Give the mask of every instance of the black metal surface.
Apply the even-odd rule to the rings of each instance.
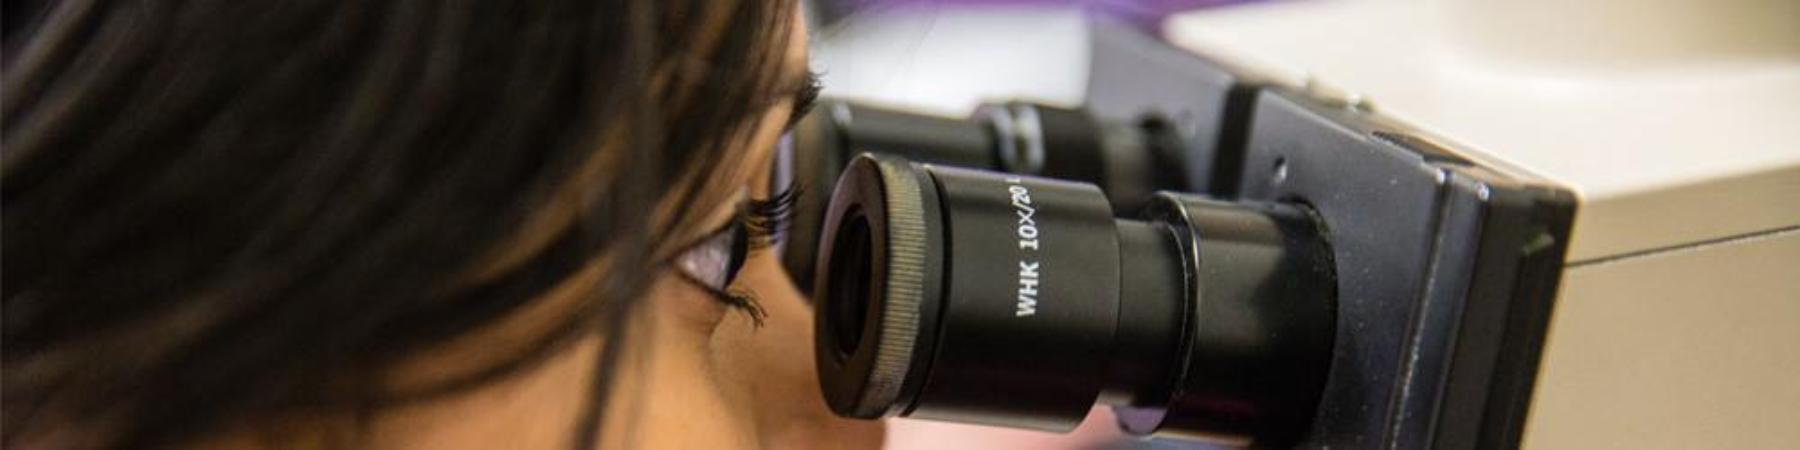
[[[1371,144],[1373,139],[1353,129],[1344,128],[1277,95],[1264,94],[1257,108],[1240,186],[1241,197],[1266,200],[1293,198],[1311,205],[1327,226],[1338,264],[1340,301],[1337,346],[1310,443],[1358,448],[1374,446],[1383,440],[1386,419],[1391,415],[1389,400],[1404,381],[1401,369],[1411,316],[1426,282],[1438,225],[1439,171],[1393,148]]]
[[[1293,90],[1263,87],[1257,78],[1120,27],[1102,23],[1095,26],[1088,108],[1104,118],[1134,118],[1149,114],[1180,118],[1183,131],[1213,145],[1190,145],[1185,159],[1200,191],[1229,199],[1303,201],[1320,214],[1335,252],[1340,283],[1337,343],[1323,399],[1301,447],[1372,448],[1512,448],[1518,443],[1559,278],[1576,201],[1567,189],[1535,176],[1487,166],[1451,144],[1368,111],[1329,107]]]
[[[1558,276],[1573,203],[1572,195],[1540,180],[1518,178],[1478,165],[1400,125],[1363,111],[1326,107],[1292,91],[1271,88],[1259,96],[1242,166],[1241,199],[1297,200],[1313,206],[1327,226],[1337,258],[1340,291],[1338,344],[1322,402],[1304,446],[1366,448],[1490,448],[1516,445]]]
[[[1181,257],[1189,290],[1183,298],[1187,306],[1184,344],[1179,351],[1170,394],[1159,404],[1137,404],[1114,409],[1126,431],[1266,446],[1291,445],[1300,439],[1315,410],[1332,354],[1335,323],[1335,286],[1332,250],[1324,243],[1316,217],[1299,205],[1268,202],[1226,202],[1189,194],[1159,194],[1146,213],[1152,221],[1166,224],[1186,254]]]
[[[1096,18],[1092,23],[1088,86],[1084,109],[1105,120],[1133,122],[1154,128],[1166,128],[1177,138],[1165,147],[1179,150],[1170,153],[1156,152],[1160,163],[1184,167],[1183,185],[1190,192],[1229,196],[1236,190],[1244,140],[1248,132],[1248,122],[1260,81],[1161,42],[1127,25]]]

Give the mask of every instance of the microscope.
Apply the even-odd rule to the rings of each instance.
[[[1263,448],[1777,447],[1800,439],[1800,276],[1800,111],[1800,9],[1722,8],[1697,16],[1647,14],[1596,1],[1552,18],[1529,13],[1558,5],[1354,1],[1254,5],[1186,13],[1164,23],[1164,40],[1106,21],[1085,22],[1086,90],[1074,105],[1015,100],[991,101],[962,116],[932,115],[857,100],[827,103],[802,122],[784,148],[777,182],[813,187],[783,245],[783,263],[814,299],[821,390],[836,413],[857,418],[906,417],[1054,431],[1068,431],[1095,405],[1108,405],[1127,433]],[[1701,34],[1707,22],[1764,24],[1774,34]],[[1716,54],[1737,57],[1728,65],[1694,63]]]

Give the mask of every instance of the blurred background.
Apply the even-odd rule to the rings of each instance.
[[[966,114],[983,100],[1024,100],[1069,106],[1079,105],[1086,87],[1088,36],[1094,22],[1134,28],[1149,36],[1160,36],[1160,23],[1179,12],[1250,2],[1257,0],[817,0],[808,2],[813,42],[813,64],[822,72],[827,96],[955,116]]]

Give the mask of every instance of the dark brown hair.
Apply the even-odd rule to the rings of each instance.
[[[243,1],[65,0],[34,11],[7,2],[3,110],[3,345],[5,446],[73,432],[83,447],[139,448],[187,442],[229,426],[300,415],[357,413],[486,383],[530,365],[576,337],[609,332],[608,347],[626,341],[616,333],[672,238],[699,217],[649,215],[659,204],[689,205],[704,197],[703,175],[740,162],[743,131],[769,105],[794,17],[791,2],[752,0]],[[518,351],[454,378],[404,393],[376,386],[376,374],[385,366],[497,322],[603,258],[608,263],[567,318]],[[615,364],[611,349],[602,354],[602,375]],[[603,404],[607,389],[599,383],[592,403]]]

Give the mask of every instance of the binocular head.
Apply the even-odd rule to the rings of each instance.
[[[817,310],[815,350],[824,396],[836,414],[862,418],[904,416],[1050,430],[1070,430],[1096,402],[1113,406],[1126,430],[1267,443],[1297,435],[1311,416],[1327,370],[1334,326],[1332,257],[1316,219],[1301,204],[1224,202],[1170,191],[1145,196],[1141,213],[1119,219],[1108,196],[1093,184],[909,162],[893,156],[862,155],[848,162],[823,215],[811,296]]]

